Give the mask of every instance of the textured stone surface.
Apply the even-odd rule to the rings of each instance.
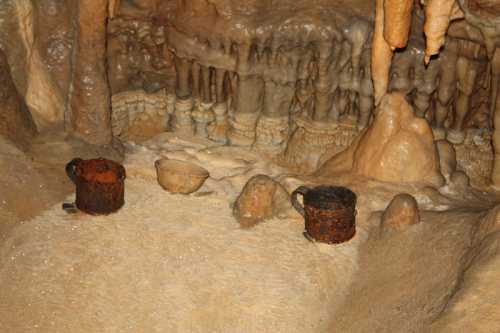
[[[0,1],[0,47],[6,54],[12,69],[12,75],[19,92],[24,98],[33,116],[35,122],[39,128],[49,126],[63,121],[64,99],[52,73],[47,56],[48,50],[43,50],[40,46],[46,46],[51,38],[46,34],[47,30],[40,32],[45,27],[52,26],[51,32],[55,33],[63,33],[65,29],[53,28],[55,22],[42,12],[38,12],[39,7],[56,4],[52,1],[45,0],[38,2],[27,0],[14,1]],[[41,20],[53,22],[38,26]],[[58,17],[65,16],[61,12]],[[64,80],[59,82],[64,85]]]
[[[407,193],[403,193],[395,196],[390,203],[384,212],[382,216],[382,228],[387,230],[392,229],[397,229],[406,226],[415,224],[420,221],[418,206],[418,204],[414,197]]]
[[[283,186],[266,175],[256,175],[249,180],[238,197],[234,205],[233,214],[239,222],[242,227],[250,227],[264,220],[274,217],[284,216],[287,209],[291,207],[289,196]]]
[[[36,133],[36,127],[29,111],[21,96],[18,92],[13,82],[9,66],[5,55],[0,49],[0,135],[8,139],[21,148],[26,148]]]
[[[440,164],[440,170],[443,176],[448,180],[451,175],[456,169],[457,165],[456,154],[454,147],[446,140],[439,140],[435,142],[438,151]]]

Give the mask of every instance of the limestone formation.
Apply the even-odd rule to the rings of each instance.
[[[327,123],[316,122],[303,117],[299,117],[294,120],[295,128],[287,142],[286,148],[281,156],[282,163],[300,172],[307,173],[313,172],[329,158],[341,152],[350,146],[359,133],[357,129],[352,126],[347,124]]]
[[[83,0],[78,2],[77,31],[74,59],[74,69],[72,85],[71,108],[71,123],[75,134],[91,144],[109,144],[112,140],[111,115],[111,98],[107,80],[106,61],[106,25],[108,14],[108,9],[105,1],[95,0]]]
[[[437,140],[436,143],[436,147],[438,152],[440,164],[440,171],[447,181],[450,177],[456,169],[457,165],[456,154],[454,147],[448,141],[444,140]]]
[[[450,180],[450,189],[455,192],[458,193],[465,193],[468,189],[470,185],[470,181],[469,178],[465,172],[461,171],[456,171],[451,175]]]
[[[22,97],[17,90],[12,79],[10,68],[4,53],[0,49],[0,135],[9,140],[20,148],[26,149],[29,145],[31,139],[33,138],[37,131],[30,113]]]
[[[417,118],[401,93],[393,93],[385,95],[378,109],[377,115],[373,123],[351,147],[327,161],[316,174],[331,177],[338,172],[351,172],[352,174],[389,182],[402,182],[425,183],[440,187],[444,181],[439,169],[439,158],[435,146],[431,129],[425,120]]]
[[[148,332],[428,332],[452,308],[462,317],[477,318],[470,327],[446,326],[449,332],[496,332],[499,320],[495,269],[475,268],[498,261],[500,164],[500,0],[0,0],[0,267],[0,332],[96,332],[119,331]],[[116,215],[105,217],[70,215],[59,209],[66,192],[49,202],[49,191],[65,187],[59,167],[83,152],[89,159],[104,152],[117,154],[110,142],[123,144],[127,151],[127,204]],[[346,185],[358,194],[355,238],[344,244],[332,245],[308,242],[303,236],[303,218],[290,207],[290,192],[302,186]],[[157,186],[155,162],[164,158],[200,165],[210,173],[200,172],[199,192],[192,196],[173,196]],[[469,271],[489,274],[492,285],[482,284],[472,301],[459,302]],[[4,141],[4,136],[28,151],[25,156]],[[180,162],[177,168],[185,175],[186,163]],[[34,140],[35,124],[40,133]]]
[[[276,217],[282,217],[286,215],[287,210],[291,208],[289,195],[282,185],[265,175],[256,175],[249,180],[238,197],[233,207],[233,214],[239,222],[241,226],[245,228],[250,227],[264,220]]]
[[[0,48],[6,55],[11,67],[11,74],[21,96],[23,96],[37,126],[41,129],[62,123],[64,111],[64,98],[60,88],[68,84],[63,79],[58,85],[57,79],[67,78],[66,66],[69,59],[68,54],[68,22],[63,18],[59,20],[54,20],[57,16],[70,13],[57,7],[64,6],[51,6],[47,2],[41,3],[28,0],[21,1],[5,1],[0,4]],[[50,17],[50,23],[41,23],[40,17]],[[59,33],[54,33],[49,37],[46,29],[52,28]],[[56,54],[58,65],[54,64]],[[50,16],[46,15],[47,11],[53,14]]]
[[[414,197],[406,193],[402,193],[397,195],[392,199],[382,216],[382,229],[383,231],[399,229],[419,223],[420,220],[418,204]]]

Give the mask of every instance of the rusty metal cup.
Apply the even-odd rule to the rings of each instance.
[[[104,215],[112,213],[120,209],[124,204],[124,181],[126,176],[125,169],[122,165],[116,162],[102,158],[86,160],[75,158],[66,165],[66,172],[68,176],[76,185],[76,207],[83,212],[94,215]]]
[[[305,218],[305,236],[310,239],[320,242],[331,244],[343,243],[354,237],[356,231],[355,224],[356,209],[355,209],[357,197],[355,193],[345,187],[321,186],[310,188],[304,186],[300,186],[291,194],[292,205]],[[303,205],[299,204],[298,197],[299,194],[303,196]]]

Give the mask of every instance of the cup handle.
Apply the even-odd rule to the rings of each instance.
[[[291,197],[291,202],[293,207],[304,217],[305,217],[305,211],[303,205],[301,205],[297,199],[298,195],[300,194],[304,197],[309,190],[311,190],[307,187],[305,186],[301,186],[296,189],[296,190],[292,192]]]
[[[77,176],[75,170],[77,164],[83,160],[80,158],[76,158],[72,160],[66,165],[65,169],[68,176],[73,182],[74,183],[76,183],[76,180]]]

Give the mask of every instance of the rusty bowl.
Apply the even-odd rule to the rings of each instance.
[[[209,172],[205,169],[193,163],[179,160],[162,158],[154,162],[157,172],[158,183],[166,190],[172,193],[188,194],[198,190],[209,176]]]

